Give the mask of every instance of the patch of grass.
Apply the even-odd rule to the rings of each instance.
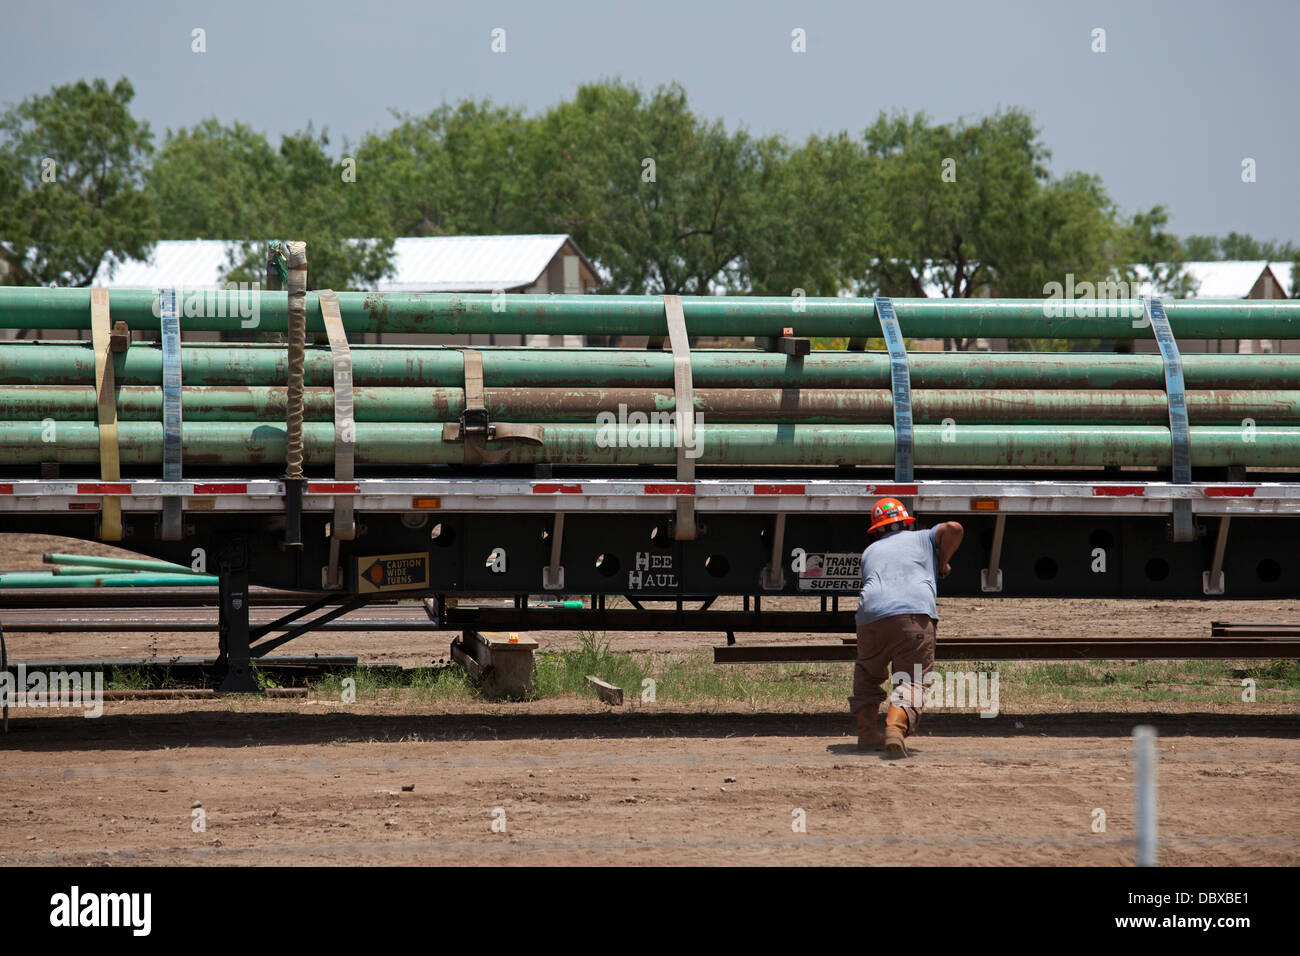
[[[1248,678],[1256,680],[1260,685],[1268,685],[1300,691],[1300,661],[1292,660],[1274,660],[1272,661],[1263,661],[1232,671],[1232,677],[1239,679]]]
[[[709,653],[698,653],[667,663],[656,678],[657,699],[687,702],[702,700],[744,702],[754,706],[777,703],[820,703],[845,702],[851,691],[852,671],[838,664],[818,663],[801,664],[789,663],[714,665]]]
[[[134,667],[112,666],[105,675],[105,689],[118,690],[139,690],[152,688],[154,684],[147,670],[140,667]]]
[[[314,696],[324,698],[341,698],[346,688],[350,687],[355,693],[357,699],[372,699],[390,692],[401,690],[413,692],[415,696],[425,699],[470,699],[479,695],[477,689],[469,677],[460,668],[444,667],[428,667],[403,670],[358,667],[352,670],[332,673],[309,683],[309,690]]]
[[[536,656],[538,670],[533,697],[550,697],[570,695],[589,695],[593,692],[586,678],[589,674],[624,689],[625,694],[640,694],[643,679],[651,676],[646,658],[611,651],[603,632],[583,631],[579,633],[579,649],[554,652],[539,652]]]

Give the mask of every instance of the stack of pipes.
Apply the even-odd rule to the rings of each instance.
[[[1068,468],[1086,466],[1167,467],[1172,459],[1166,367],[1161,355],[1090,352],[913,352],[908,355],[916,467]],[[895,461],[894,408],[889,355],[880,351],[816,350],[804,355],[752,348],[691,350],[698,465],[890,465]],[[490,421],[540,424],[542,442],[510,444],[504,462],[568,465],[671,464],[676,460],[673,354],[642,348],[557,349],[481,347],[484,404]],[[181,355],[182,447],[187,476],[220,466],[274,474],[286,459],[287,356],[283,345],[185,342]],[[465,412],[465,351],[442,345],[352,345],[356,464],[366,469],[464,463],[467,450],[444,430]],[[1193,467],[1300,468],[1300,354],[1210,354],[1182,355]],[[459,334],[484,332],[664,336],[666,318],[661,297],[395,295],[339,293],[342,322],[354,339],[364,332]],[[95,464],[99,456],[94,351],[89,341],[0,342],[0,453],[8,464]],[[894,299],[904,336],[1111,339],[1151,338],[1139,301],[1084,302]],[[860,342],[882,332],[872,299],[683,298],[689,334],[777,341],[789,328],[798,336],[833,336]],[[146,469],[163,461],[163,356],[158,344],[135,342],[112,356],[122,466]],[[1175,339],[1300,339],[1300,302],[1178,300],[1164,304]],[[181,330],[283,332],[287,314],[285,293],[208,293],[182,305]],[[305,462],[314,474],[328,474],[334,453],[333,361],[327,344],[308,345],[305,366]],[[0,289],[0,328],[85,329],[89,314],[88,290]],[[156,294],[113,291],[110,316],[133,330],[157,329]],[[323,332],[318,298],[307,295],[308,332]]]

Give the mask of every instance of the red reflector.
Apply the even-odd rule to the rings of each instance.
[[[1243,487],[1239,486],[1233,487],[1207,487],[1204,494],[1208,497],[1251,497],[1254,495],[1256,488],[1252,486]]]
[[[918,486],[914,484],[912,485],[875,485],[869,486],[866,494],[885,497],[891,496],[898,497],[913,497],[918,495]]]
[[[131,495],[131,484],[119,483],[84,483],[77,486],[77,493],[83,495]]]
[[[695,486],[690,484],[646,484],[644,487],[644,493],[650,495],[695,495]]]
[[[244,494],[247,490],[247,485],[240,483],[232,483],[230,484],[197,484],[193,485],[192,494],[199,495]]]
[[[1093,496],[1134,496],[1143,497],[1145,493],[1145,486],[1093,486]]]
[[[340,482],[336,483],[328,482],[312,483],[308,485],[307,493],[317,495],[352,494],[359,494],[359,484]]]
[[[534,484],[531,492],[539,494],[573,494],[582,493],[583,488],[581,484],[570,484],[546,483],[546,484]]]

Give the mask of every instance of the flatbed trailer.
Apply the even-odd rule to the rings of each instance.
[[[67,346],[19,345],[0,355],[0,390],[17,375],[8,408],[86,413],[67,385],[94,367],[96,421],[70,423],[75,440],[43,449],[39,417],[0,424],[0,445],[14,461],[0,466],[0,530],[96,539],[218,576],[221,689],[252,690],[251,660],[372,600],[433,598],[439,625],[471,627],[459,600],[476,594],[511,598],[515,607],[482,612],[511,630],[562,620],[567,628],[673,625],[691,630],[843,632],[850,629],[870,508],[879,497],[903,498],[924,526],[957,519],[967,537],[940,589],[945,596],[1195,598],[1295,598],[1300,588],[1300,356],[1215,356],[1200,370],[1198,409],[1214,409],[1216,382],[1254,390],[1250,406],[1276,410],[1276,424],[1189,425],[1181,359],[1172,335],[1300,337],[1300,303],[1225,303],[1140,301],[1137,315],[1059,317],[1031,300],[897,300],[786,300],[657,297],[299,294],[299,327],[330,334],[329,351],[295,342],[293,300],[261,293],[261,329],[290,329],[287,362],[275,366],[272,347],[198,346],[183,364],[174,295],[85,295],[85,290],[0,290],[0,326],[79,328],[88,304],[98,333],[79,359]],[[1022,354],[966,359],[986,394],[972,408],[993,409],[1009,387],[1036,387],[1035,415],[1058,416],[1044,425],[944,420],[914,427],[908,354],[900,328],[925,333],[1156,337],[1159,364]],[[712,451],[695,461],[691,415],[651,431],[672,441],[663,449],[597,447],[574,417],[611,398],[600,391],[564,398],[589,373],[614,388],[657,384],[639,399],[698,409],[688,333],[758,336],[762,348],[709,355],[712,383],[732,390]],[[354,368],[347,332],[593,331],[650,337],[651,349],[596,349],[589,370],[543,350],[421,346],[405,357],[358,350]],[[218,382],[236,365],[245,377],[268,363],[289,374],[288,397],[259,392],[256,401],[289,408],[288,421],[202,421],[192,425],[204,452],[187,459],[181,368]],[[1123,412],[1124,401],[1055,407],[1056,383],[1146,382],[1132,400],[1150,415],[1150,376],[1163,371],[1165,428],[1125,420],[1078,428],[1071,416]],[[822,395],[813,415],[753,424],[743,382],[752,373],[780,391],[775,409],[795,408],[810,376],[833,388],[889,388],[888,417],[878,422],[865,399],[842,407]],[[461,386],[436,412],[404,424],[395,403],[376,395],[371,424],[354,419],[354,373],[385,387]],[[133,414],[161,413],[163,421],[119,433],[113,370],[154,390]],[[253,585],[300,593],[303,605],[274,624],[249,624]],[[304,366],[328,377],[332,360],[332,421],[303,424]],[[220,315],[199,314],[187,327],[219,331],[237,327],[240,312],[221,303]],[[849,348],[825,359],[800,334],[849,335]],[[237,406],[204,385],[190,395],[205,416]],[[583,596],[582,609],[534,611],[530,597]],[[818,598],[816,610],[764,610],[764,598]],[[537,415],[502,418],[526,393],[545,401]],[[132,331],[157,328],[161,311],[163,347],[130,343]],[[860,351],[874,334],[883,334],[889,355]],[[722,596],[742,596],[741,612],[712,606]],[[858,417],[841,423],[814,420],[826,410]],[[967,375],[946,358],[934,375]],[[837,428],[855,441],[851,454],[837,447]],[[942,410],[945,392],[935,387],[926,408]],[[126,317],[109,336],[109,311]]]

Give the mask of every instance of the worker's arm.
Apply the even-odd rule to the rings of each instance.
[[[935,540],[938,551],[938,565],[940,577],[945,577],[952,571],[948,561],[962,542],[964,534],[963,526],[957,522],[946,522],[936,527]]]

